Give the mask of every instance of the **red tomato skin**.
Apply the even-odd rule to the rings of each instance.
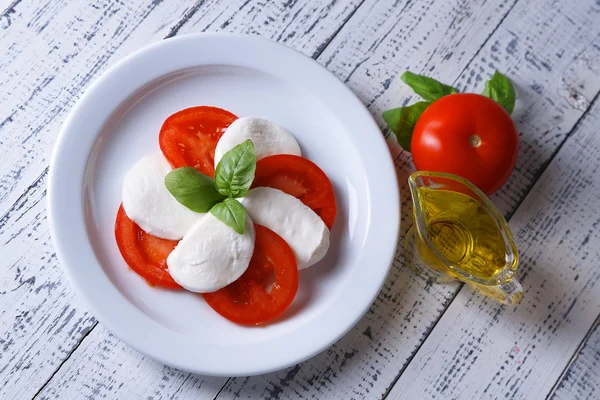
[[[464,177],[488,195],[494,193],[506,183],[515,167],[519,144],[519,136],[515,125],[509,114],[495,101],[479,94],[461,93],[446,96],[432,103],[419,118],[413,132],[411,143],[411,150],[415,167],[419,170],[450,173]]]
[[[248,268],[240,278],[224,288],[212,293],[204,293],[203,296],[211,308],[230,321],[243,325],[257,325],[276,318],[284,312],[292,302],[298,290],[298,271],[295,257],[293,252],[285,240],[274,232],[263,226],[255,224],[256,239],[254,252]],[[265,289],[265,283],[271,282],[270,277],[275,277],[269,294]]]
[[[337,212],[337,207],[333,188],[327,175],[313,162],[300,156],[285,154],[279,154],[263,158],[257,162],[255,179],[251,188],[264,186],[278,189],[299,199],[321,217],[330,231],[333,227]]]
[[[214,177],[214,154],[217,142],[231,123],[238,117],[226,110],[210,106],[197,106],[178,111],[167,118],[163,124],[159,136],[159,144],[164,156],[174,169],[187,166],[192,166],[209,177]]]
[[[115,235],[118,247],[123,258],[131,269],[144,279],[151,286],[158,286],[171,289],[181,289],[181,286],[176,283],[170,275],[167,269],[166,259],[178,242],[159,238],[146,233],[137,226],[126,214],[122,205],[119,208],[115,224]]]

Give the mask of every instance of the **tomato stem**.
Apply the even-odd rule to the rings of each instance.
[[[479,148],[482,142],[482,141],[479,135],[473,135],[469,137],[469,141],[471,145],[475,148]]]

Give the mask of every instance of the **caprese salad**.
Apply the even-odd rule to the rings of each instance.
[[[326,174],[315,164],[302,156],[298,142],[288,130],[268,120],[249,117],[239,118],[230,112],[216,107],[200,106],[179,111],[166,119],[160,131],[159,142],[162,153],[144,157],[127,172],[122,186],[122,203],[118,211],[115,226],[116,240],[121,253],[128,266],[151,285],[171,289],[183,289],[199,293],[217,313],[234,322],[248,325],[259,324],[279,316],[292,303],[298,288],[298,270],[314,265],[326,255],[330,241],[330,232],[336,216],[336,204],[332,186]]]

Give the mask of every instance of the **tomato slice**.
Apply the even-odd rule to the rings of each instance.
[[[272,319],[283,313],[293,301],[298,288],[298,271],[295,256],[288,244],[278,235],[264,226],[255,225],[256,238],[254,252],[248,268],[244,274],[237,280],[224,288],[212,293],[202,294],[206,301],[217,313],[231,321],[239,324],[250,325],[258,324]]]
[[[214,152],[218,141],[226,129],[238,117],[228,111],[216,107],[200,106],[182,110],[168,117],[163,124],[159,136],[160,149],[173,168],[191,166],[212,178],[214,174]]]
[[[122,256],[131,269],[147,281],[150,286],[159,286],[167,288],[181,288],[173,279],[167,271],[167,267],[166,260],[168,256],[178,243],[177,241],[162,239],[148,234],[139,228],[126,214],[121,204],[118,211],[115,226],[115,233],[118,246]]]
[[[331,231],[336,215],[336,203],[333,188],[327,176],[316,164],[305,158],[294,155],[281,154],[270,156],[262,159],[257,162],[255,178],[252,187],[270,187],[278,189],[297,198],[318,214]]]

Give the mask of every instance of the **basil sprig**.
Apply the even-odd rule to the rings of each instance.
[[[171,194],[183,205],[193,211],[201,213],[207,212],[216,204],[224,200],[226,197],[220,194],[215,187],[214,180],[191,167],[182,167],[168,173],[165,179],[165,185]]]
[[[165,179],[165,186],[178,202],[195,212],[209,212],[217,218],[240,234],[244,234],[246,216],[246,212],[242,204],[234,198],[245,196],[254,180],[256,165],[256,155],[253,142],[249,139],[225,153],[216,168],[214,180],[191,167],[178,168],[168,173]]]
[[[451,86],[446,85],[432,78],[422,75],[415,74],[409,71],[408,71],[401,75],[401,80],[405,82],[408,86],[412,88],[414,92],[420,96],[425,100],[429,102],[432,102],[444,96],[451,94],[458,93],[457,89]]]
[[[431,103],[429,102],[418,102],[410,106],[402,107],[385,111],[382,116],[383,118],[390,128],[396,135],[399,144],[401,145],[403,149],[410,152],[410,147],[413,131],[418,119],[425,110]]]
[[[496,71],[492,78],[485,83],[485,87],[482,95],[483,95],[492,99],[502,106],[509,114],[512,114],[516,101],[516,92],[510,80],[505,76],[497,71]]]
[[[257,161],[254,144],[250,139],[236,146],[225,154],[217,165],[215,172],[215,183],[217,190],[221,195],[234,198],[244,196],[248,191],[254,178]]]
[[[242,204],[237,200],[233,198],[226,198],[224,201],[217,204],[211,208],[210,213],[232,228],[240,234],[244,233],[246,213]]]
[[[395,134],[399,144],[407,151],[411,150],[410,146],[414,128],[419,118],[431,103],[445,96],[458,93],[458,90],[452,86],[446,85],[432,78],[407,71],[401,75],[402,81],[412,88],[414,92],[425,100],[408,106],[391,109],[384,112],[382,116],[390,129]],[[504,108],[510,115],[514,109],[516,98],[515,90],[511,82],[507,77],[496,71],[492,78],[486,82],[484,91],[482,95],[491,98]]]

